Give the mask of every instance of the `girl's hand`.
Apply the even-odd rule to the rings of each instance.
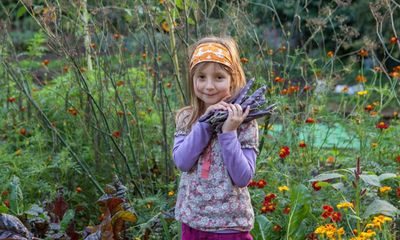
[[[203,115],[204,116],[205,116],[210,112],[214,110],[227,110],[229,105],[229,104],[223,101],[227,99],[231,96],[229,95],[225,97],[221,100],[221,101],[215,104],[211,105],[208,107]]]
[[[222,132],[227,132],[236,130],[245,119],[249,113],[250,111],[250,107],[247,107],[245,111],[243,113],[242,107],[238,104],[229,104],[228,109],[228,117],[224,123],[222,127]]]

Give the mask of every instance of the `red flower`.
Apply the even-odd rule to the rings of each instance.
[[[333,222],[337,222],[341,221],[342,217],[340,212],[333,212],[331,216],[331,218]]]
[[[27,132],[28,131],[24,128],[21,128],[19,132],[21,135],[25,136]]]
[[[398,40],[398,38],[397,38],[393,36],[393,37],[390,38],[390,43],[392,44],[396,44]]]
[[[315,123],[315,120],[312,118],[310,117],[306,119],[305,123],[311,124]]]
[[[276,203],[266,203],[263,205],[265,208],[265,212],[274,212],[276,209]]]
[[[46,66],[48,65],[50,61],[47,59],[46,59],[42,61],[42,64]]]
[[[267,184],[268,183],[264,180],[262,179],[257,182],[257,187],[260,188],[264,188]]]
[[[400,155],[396,157],[396,161],[399,163],[400,163]]]
[[[367,57],[368,55],[368,51],[364,49],[361,49],[358,54],[362,57]]]
[[[331,213],[334,211],[333,207],[329,205],[323,205],[323,207],[322,207],[324,211]]]
[[[118,138],[121,136],[120,132],[118,131],[114,131],[112,134],[113,137]]]
[[[76,116],[77,114],[77,110],[74,108],[72,107],[68,109],[68,111],[72,116]]]
[[[303,87],[303,91],[307,91],[311,90],[312,87],[308,85],[307,85]]]
[[[397,198],[400,198],[400,187],[397,187],[396,192]]]
[[[122,86],[126,83],[125,82],[121,80],[116,82],[116,86],[119,86],[117,87]]]
[[[387,129],[389,126],[389,125],[382,121],[380,122],[376,125],[376,128],[383,130],[383,129]]]
[[[257,186],[257,182],[256,181],[252,179],[248,184],[248,187],[253,187]]]
[[[332,213],[325,211],[321,214],[322,219],[323,218],[326,219],[331,216]]]
[[[115,33],[114,35],[113,33],[113,37],[115,40],[119,40],[121,37],[121,35],[119,33]]]
[[[284,79],[278,76],[278,77],[275,78],[275,82],[279,83],[283,83],[284,81]]]
[[[274,225],[273,230],[273,231],[278,232],[280,232],[282,229],[283,228],[279,225]]]
[[[10,201],[8,199],[3,202],[6,207],[9,208],[10,208]]]
[[[289,206],[287,208],[286,206],[283,210],[283,214],[289,214],[291,209]]]
[[[275,199],[276,197],[276,195],[272,193],[270,193],[266,195],[264,199],[264,206],[266,203],[270,203],[272,199]]]
[[[375,107],[371,105],[367,105],[364,109],[369,112],[373,110],[374,108]]]
[[[77,186],[75,190],[77,193],[81,193],[82,192],[82,188],[78,186],[78,188]]]
[[[312,182],[312,186],[315,191],[317,191],[321,190],[322,187],[318,185],[318,181],[314,181],[316,182]]]
[[[11,103],[16,101],[16,98],[14,97],[9,97],[7,100],[7,102]]]
[[[289,147],[285,146],[284,146],[280,148],[279,154],[280,158],[285,158],[290,154],[290,150]]]
[[[10,193],[6,190],[4,190],[1,194],[4,198],[6,196]]]
[[[307,146],[304,141],[300,141],[299,146],[301,148],[305,148]]]

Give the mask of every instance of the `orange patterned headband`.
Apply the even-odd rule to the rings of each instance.
[[[191,59],[190,64],[190,69],[191,71],[196,64],[203,62],[215,62],[220,63],[227,66],[231,68],[232,66],[232,60],[231,55],[227,48],[221,44],[217,43],[204,43],[197,46],[197,47],[194,52]]]

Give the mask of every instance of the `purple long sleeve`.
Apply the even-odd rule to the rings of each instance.
[[[255,167],[256,153],[254,149],[250,148],[242,148],[238,139],[236,130],[230,132],[222,133],[218,135],[218,140],[220,144],[221,148],[222,155],[226,167],[230,176],[235,184],[239,187],[244,187],[248,185],[249,181],[253,178],[255,171]]]
[[[179,170],[186,172],[190,170],[196,162],[203,151],[207,146],[211,138],[212,134],[212,129],[210,124],[197,122],[197,123],[193,125],[191,132],[186,136],[182,135],[176,136],[174,140],[173,155],[174,160],[175,164]]]
[[[256,154],[255,150],[251,148],[244,148],[242,149],[238,140],[236,131],[225,133],[218,134],[218,140],[220,144],[225,166],[235,185],[239,187],[245,187],[254,175]],[[211,128],[209,124],[205,123],[196,123],[193,127],[191,132],[187,136],[181,135],[175,137],[174,141],[173,154],[175,165],[182,171],[189,171],[196,162],[211,138]]]

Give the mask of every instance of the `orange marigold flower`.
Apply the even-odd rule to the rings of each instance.
[[[290,154],[290,150],[288,146],[284,146],[280,148],[279,154],[280,158],[285,158]]]
[[[28,131],[24,128],[21,128],[19,132],[21,135],[25,136],[27,132]]]
[[[78,186],[78,188],[77,186],[75,190],[77,193],[81,193],[82,192],[82,188]]]
[[[376,128],[383,130],[384,129],[386,129],[390,126],[388,124],[382,121],[380,122],[376,125]]]
[[[400,65],[393,67],[393,71],[396,72],[400,72]]]
[[[334,56],[334,52],[332,51],[328,51],[327,54],[328,57],[331,58]]]
[[[240,59],[241,63],[243,63],[244,64],[249,62],[249,60],[247,58],[243,57],[241,58]]]
[[[326,160],[327,163],[329,164],[333,164],[335,162],[335,158],[333,156],[329,156]]]
[[[374,106],[369,104],[370,105],[367,105],[364,109],[369,112],[373,110],[374,108]]]
[[[318,181],[314,181],[313,183],[312,181],[312,186],[315,191],[317,191],[321,190],[322,187],[318,185],[319,182]]]
[[[46,66],[48,65],[50,61],[47,59],[46,59],[42,61],[42,64]]]
[[[342,220],[342,217],[340,212],[333,212],[331,216],[332,221],[334,222],[338,222]]]
[[[307,85],[303,87],[303,91],[307,91],[311,90],[312,87],[308,85]]]
[[[171,88],[172,87],[172,83],[170,82],[169,81],[166,85],[167,88]]]
[[[7,198],[7,200],[3,201],[4,205],[8,208],[10,208],[10,202]]]
[[[287,208],[286,206],[283,210],[283,214],[289,214],[291,209],[289,206]]]
[[[305,148],[307,146],[305,142],[304,141],[300,141],[299,146],[301,148]]]
[[[286,89],[284,89],[280,91],[281,96],[282,95],[286,95],[288,92],[288,90]]]
[[[167,33],[171,30],[170,29],[169,24],[165,21],[163,21],[161,25],[162,30]]]
[[[112,134],[113,137],[118,138],[122,135],[121,134],[119,131],[114,131]]]
[[[264,202],[264,206],[266,207],[266,212],[274,212],[276,209],[276,203],[266,202]]]
[[[124,116],[124,111],[118,110],[117,113],[118,116]]]
[[[367,57],[368,55],[368,51],[364,49],[362,49],[357,53],[362,57]]]
[[[399,78],[400,77],[400,73],[398,72],[393,72],[389,73],[389,76],[393,78]]]
[[[68,111],[72,116],[76,116],[78,112],[77,111],[75,108],[71,107],[68,109]]]
[[[7,102],[12,103],[16,101],[16,98],[14,97],[9,97],[8,99],[7,97]]]
[[[269,203],[271,203],[272,200],[276,198],[276,195],[274,193],[270,193],[268,194],[264,197],[264,201],[263,205],[265,205]]]
[[[312,118],[310,117],[306,119],[305,123],[311,124],[315,123],[315,120]]]
[[[382,71],[381,67],[377,66],[376,66],[372,69],[376,72],[382,72]]]
[[[364,83],[368,80],[364,77],[366,76],[361,75],[357,75],[355,79],[355,80],[360,83]]]
[[[260,188],[264,188],[267,184],[267,182],[263,179],[259,180],[257,183],[257,187]]]
[[[391,37],[389,41],[391,45],[392,44],[396,44],[398,42],[398,38],[393,36],[394,37]]]
[[[68,66],[64,66],[63,68],[63,72],[66,73],[69,71],[69,67]]]
[[[273,230],[273,231],[278,232],[282,231],[282,227],[279,225],[274,225]]]
[[[94,43],[90,43],[90,48],[95,49],[97,48],[97,45]]]
[[[121,80],[116,82],[116,86],[119,86],[117,87],[122,86],[126,83],[125,82]]]
[[[145,59],[146,59],[147,55],[145,52],[143,53],[142,54],[142,58]]]
[[[275,76],[275,80],[274,78],[275,82],[279,83],[283,83],[284,81],[284,79],[278,76],[276,78]]]
[[[114,33],[113,36],[113,37],[115,40],[119,40],[121,37],[122,36],[118,33]]]
[[[257,182],[256,181],[252,179],[248,184],[248,187],[253,187],[257,186]]]

